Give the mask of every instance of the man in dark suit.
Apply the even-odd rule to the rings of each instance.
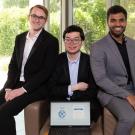
[[[134,127],[135,121],[135,41],[132,39],[124,35],[124,32],[126,28],[127,22],[127,14],[126,10],[122,7],[118,5],[113,5],[115,6],[110,7],[107,12],[107,21],[109,28],[109,32],[104,38],[100,40],[95,43],[94,44],[91,49],[91,62],[92,72],[94,77],[97,84],[101,89],[98,94],[98,97],[103,106],[107,107],[110,111],[114,114],[118,121],[117,125],[115,129],[115,135],[130,135],[133,125]]]
[[[45,99],[48,94],[47,89],[47,84],[51,74],[52,73],[55,66],[55,62],[57,58],[58,54],[59,47],[58,44],[58,40],[49,33],[43,29],[46,22],[48,15],[48,11],[45,7],[40,5],[36,5],[30,9],[30,12],[28,17],[29,23],[30,28],[28,32],[25,32],[16,36],[15,45],[12,57],[9,65],[8,76],[7,80],[3,88],[0,93],[0,134],[7,135],[16,135],[14,116],[18,114],[21,110],[29,104],[33,102],[38,100]]]
[[[64,42],[65,44],[65,48],[66,52],[59,54],[57,62],[56,69],[52,76],[49,84],[51,89],[50,95],[50,99],[54,101],[90,101],[91,103],[91,115],[92,121],[96,121],[100,113],[100,107],[96,97],[97,93],[97,88],[94,82],[91,71],[90,66],[90,62],[89,55],[86,54],[81,52],[80,50],[84,40],[85,39],[83,30],[78,26],[74,25],[70,25],[72,26],[67,27],[64,32],[63,35]]]

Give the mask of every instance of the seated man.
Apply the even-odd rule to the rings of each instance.
[[[48,80],[50,77],[54,69],[56,60],[58,55],[59,46],[58,43],[58,39],[57,39],[52,35],[45,30],[44,27],[46,24],[47,19],[48,15],[48,11],[44,6],[40,5],[36,5],[30,8],[28,19],[29,25],[29,30],[20,34],[16,36],[14,50],[9,64],[7,80],[5,84],[0,92],[0,134],[3,135],[16,135],[16,129],[14,116],[15,116],[25,108],[29,104],[39,100],[46,99],[48,96],[48,91],[47,86]]]
[[[91,49],[91,66],[93,74],[94,77],[97,84],[100,88],[100,90],[98,94],[98,97],[102,105],[106,107],[117,119],[118,120],[114,133],[116,135],[130,135],[133,127],[135,123],[135,59],[134,61],[135,55],[135,40],[132,39],[128,37],[124,34],[127,24],[127,12],[123,7],[118,5],[114,5],[107,10],[107,22],[109,30],[109,33],[104,37],[100,40],[94,43]]]
[[[64,32],[63,35],[63,39],[65,44],[65,48],[66,52],[60,54],[58,58],[57,63],[56,69],[51,78],[50,83],[50,99],[53,101],[90,101],[91,103],[91,120],[95,122],[98,118],[100,114],[101,110],[99,103],[96,97],[97,95],[97,88],[94,82],[90,67],[90,62],[89,55],[85,54],[80,51],[82,45],[85,38],[83,30],[78,26],[74,25],[70,25],[72,26],[67,27]]]

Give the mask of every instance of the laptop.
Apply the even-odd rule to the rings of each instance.
[[[51,108],[50,115],[50,126],[49,135],[90,135],[90,102],[51,102],[51,105],[50,110]]]

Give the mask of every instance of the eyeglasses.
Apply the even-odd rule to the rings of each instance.
[[[70,38],[65,38],[64,40],[65,44],[70,44],[72,42],[74,44],[79,44],[81,41],[81,39],[77,38],[72,39]]]
[[[32,14],[30,15],[32,18],[33,19],[45,20],[47,18],[43,16],[37,16],[36,14]]]

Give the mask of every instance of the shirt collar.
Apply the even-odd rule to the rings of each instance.
[[[74,60],[70,60],[69,55],[68,57],[68,52],[67,54],[68,62],[71,63],[77,63],[80,59],[80,54],[82,53],[78,52],[78,55],[76,59]]]
[[[121,44],[119,42],[114,39],[110,32],[109,33],[109,34],[113,40],[114,40],[116,44]],[[126,37],[127,36],[123,35],[123,39],[122,44],[125,44],[126,42]]]
[[[33,37],[34,38],[30,38],[29,34],[31,33],[29,32],[27,33],[26,38],[27,39],[33,39],[38,38],[39,34],[41,33],[42,29],[36,33]]]

